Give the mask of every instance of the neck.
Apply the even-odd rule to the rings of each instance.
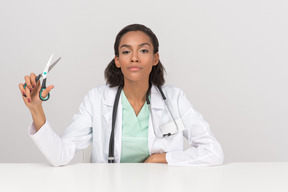
[[[125,95],[130,102],[135,103],[144,103],[146,100],[146,95],[149,88],[149,82],[144,81],[138,82],[124,81],[124,85],[123,90],[125,94]]]

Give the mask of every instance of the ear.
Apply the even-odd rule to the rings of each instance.
[[[158,64],[159,60],[159,53],[158,52],[154,54],[153,61],[153,66],[156,66]]]
[[[115,65],[117,68],[121,68],[120,67],[119,57],[115,56],[114,59]]]

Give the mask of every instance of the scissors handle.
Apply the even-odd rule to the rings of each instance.
[[[50,93],[48,93],[48,94],[44,99],[42,96],[42,92],[47,88],[41,88],[40,93],[39,91],[39,96],[42,101],[47,101],[50,97]]]
[[[48,95],[44,98],[42,97],[42,93],[46,88],[46,79],[47,78],[43,79],[42,84],[41,91],[40,89],[39,96],[42,101],[47,101],[50,97],[50,93],[48,93]]]
[[[42,101],[47,101],[50,97],[50,93],[48,93],[48,95],[44,98],[42,97],[42,93],[46,88],[46,78],[44,79],[43,80],[41,89],[39,93],[39,96]],[[38,82],[42,75],[43,74],[40,74],[36,77],[35,81],[36,79],[36,84]],[[24,86],[24,90],[26,88],[27,84],[25,82]],[[26,97],[26,95],[23,96]]]

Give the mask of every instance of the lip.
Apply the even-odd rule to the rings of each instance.
[[[134,71],[139,71],[141,68],[137,66],[131,66],[127,68],[129,69],[127,70]]]

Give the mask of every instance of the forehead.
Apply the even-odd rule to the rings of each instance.
[[[152,43],[149,36],[143,32],[141,31],[130,31],[123,35],[120,41],[120,46],[124,44],[133,45],[133,44],[138,45],[144,43],[149,43],[152,47]]]

